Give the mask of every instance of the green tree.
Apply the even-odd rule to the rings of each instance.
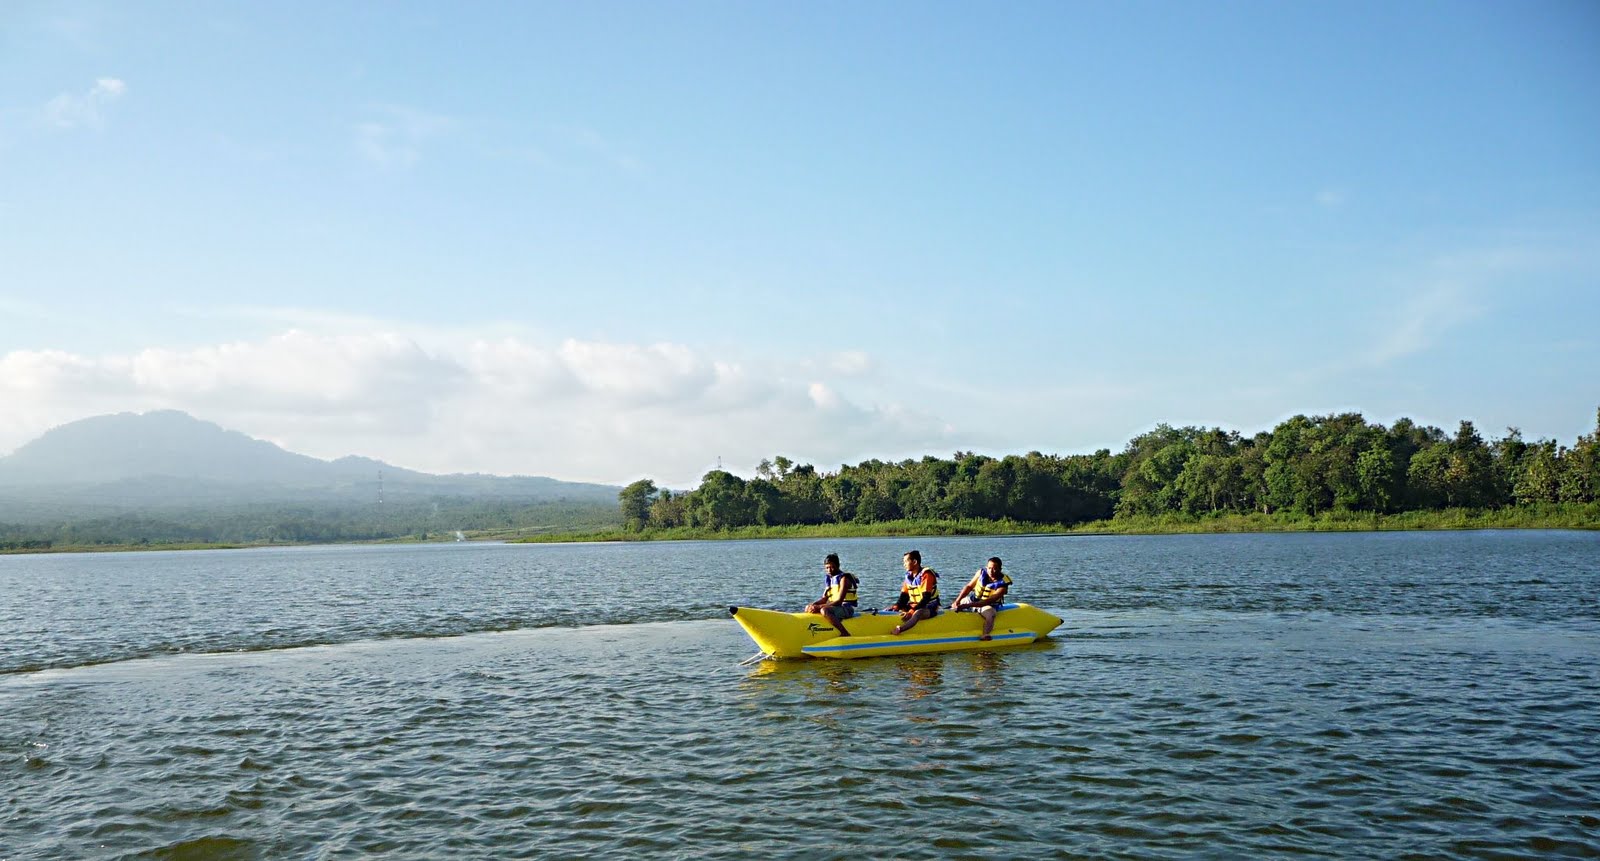
[[[896,495],[896,503],[906,517],[919,518],[934,518],[950,516],[946,504],[947,487],[956,470],[956,463],[931,456],[925,456],[920,462],[912,463],[903,470],[906,476],[906,484]]]
[[[1006,505],[1015,480],[1014,461],[1009,459],[995,460],[990,459],[980,465],[974,480],[974,495],[977,501],[977,508],[980,517],[991,519],[1000,519],[1006,516]]]
[[[652,506],[658,494],[658,489],[651,479],[641,479],[630,484],[619,492],[619,501],[625,529],[631,531],[640,531],[649,520]]]
[[[1372,440],[1367,448],[1358,455],[1355,466],[1361,508],[1382,513],[1389,511],[1394,501],[1400,479],[1393,453],[1384,438]]]
[[[785,505],[785,522],[803,524],[818,524],[828,522],[829,513],[824,491],[824,481],[812,464],[785,466],[785,473],[778,483]],[[779,460],[787,463],[787,459],[779,455]]]
[[[822,494],[830,522],[842,523],[855,521],[861,495],[860,483],[850,474],[848,468],[844,468],[838,473],[824,478],[822,482]]]
[[[662,490],[650,508],[648,522],[650,526],[658,528],[669,528],[685,526],[689,523],[687,507],[689,494],[675,494],[668,490]]]
[[[1308,464],[1303,470],[1308,492],[1313,496],[1306,509],[1315,511],[1330,508],[1349,510],[1362,507],[1363,491],[1358,472],[1358,457],[1377,439],[1381,439],[1382,429],[1369,426],[1358,412],[1314,418],[1306,438],[1307,451],[1304,456]]]
[[[1119,460],[1106,449],[1101,449],[1090,455],[1077,455],[1064,458],[1058,462],[1057,470],[1063,489],[1063,507],[1059,514],[1060,522],[1070,524],[1113,517],[1120,494],[1120,475],[1123,468]]]
[[[776,483],[763,478],[756,478],[747,483],[745,489],[753,509],[753,519],[756,524],[768,526],[781,525],[793,522],[789,517],[789,507],[787,499]]]
[[[1594,432],[1579,437],[1573,447],[1562,453],[1561,497],[1564,502],[1586,503],[1600,500],[1600,410],[1597,410],[1597,426]]]
[[[1202,433],[1196,428],[1177,429],[1163,423],[1151,431],[1134,438],[1128,445],[1124,453],[1125,470],[1117,510],[1118,515],[1152,515],[1181,510],[1183,494],[1177,487],[1177,480],[1191,455],[1197,452],[1195,441]]]
[[[881,484],[873,483],[863,489],[857,505],[854,521],[864,523],[883,522],[902,518],[902,513],[893,496]]]
[[[1241,485],[1238,460],[1227,455],[1198,453],[1188,458],[1174,482],[1181,508],[1188,513],[1215,512],[1229,506],[1231,500],[1238,496]]]
[[[1450,447],[1448,443],[1441,441],[1430,444],[1411,457],[1407,470],[1407,482],[1412,505],[1424,509],[1438,509],[1450,504],[1451,496],[1449,472],[1450,464]]]
[[[1265,488],[1264,501],[1268,510],[1300,510],[1308,495],[1303,469],[1298,469],[1300,457],[1305,449],[1302,438],[1312,422],[1304,416],[1298,415],[1276,426],[1264,453],[1265,465],[1263,476]]]
[[[1562,459],[1556,443],[1552,440],[1542,440],[1526,448],[1518,462],[1518,466],[1512,481],[1513,499],[1519,504],[1555,503],[1561,501],[1563,484]]]
[[[1412,485],[1411,470],[1414,458],[1425,449],[1445,440],[1445,436],[1440,429],[1430,426],[1418,426],[1410,418],[1402,418],[1389,428],[1386,437],[1396,468],[1397,474],[1404,477],[1396,493],[1396,507],[1401,510],[1434,508],[1439,504],[1432,498],[1439,490],[1431,486],[1418,488]],[[1429,466],[1423,469],[1424,474],[1433,468]]]
[[[686,503],[689,525],[721,530],[755,524],[756,504],[747,492],[745,480],[721,469],[708,472],[703,478],[700,487],[688,494],[689,499]]]
[[[1524,441],[1518,428],[1508,426],[1506,436],[1496,441],[1491,447],[1498,483],[1502,489],[1514,499],[1514,488],[1521,469],[1522,461],[1534,447]]]

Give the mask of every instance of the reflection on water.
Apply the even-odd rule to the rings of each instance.
[[[944,660],[943,655],[926,655],[895,658],[897,673],[905,683],[905,695],[907,699],[915,701],[925,697],[937,695],[942,687],[942,667]]]
[[[963,654],[968,660],[972,673],[971,690],[980,695],[999,695],[1005,688],[1005,657],[1002,651],[978,651]]]

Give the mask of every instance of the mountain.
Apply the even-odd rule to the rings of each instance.
[[[54,517],[70,511],[108,513],[124,509],[174,509],[269,503],[335,503],[354,504],[459,499],[616,505],[618,487],[526,476],[436,475],[407,470],[364,457],[350,456],[329,462],[293,452],[178,411],[99,415],[57,427],[0,459],[0,520],[31,520]]]
[[[124,413],[92,417],[57,427],[0,459],[0,486],[99,484],[157,476],[228,482],[315,483],[333,466],[324,461],[286,451],[273,444],[192,417],[183,412],[168,410],[142,414]]]

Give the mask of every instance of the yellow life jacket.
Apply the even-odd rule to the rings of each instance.
[[[912,607],[918,606],[926,595],[931,606],[938,606],[937,572],[929,568],[925,568],[916,574],[908,572],[905,577],[904,588]]]
[[[857,605],[858,597],[857,593],[858,581],[856,577],[848,572],[841,572],[836,575],[826,575],[826,592],[827,600],[831,603],[841,603],[853,607]]]
[[[978,583],[972,594],[975,601],[986,601],[1003,587],[1009,587],[1012,583],[1011,578],[1002,572],[998,579],[990,580],[988,569],[980,569],[978,573]]]

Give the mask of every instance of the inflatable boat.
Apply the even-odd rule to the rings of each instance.
[[[897,613],[860,615],[843,621],[852,636],[841,636],[826,619],[817,614],[793,613],[746,607],[729,607],[729,612],[761,649],[759,657],[786,658],[818,657],[843,659],[969,650],[1000,649],[1028,644],[1047,636],[1064,621],[1050,613],[1024,603],[1001,604],[989,641],[981,639],[983,620],[977,613],[944,611],[937,616],[919,621],[910,631],[897,635],[890,633],[901,622]]]

